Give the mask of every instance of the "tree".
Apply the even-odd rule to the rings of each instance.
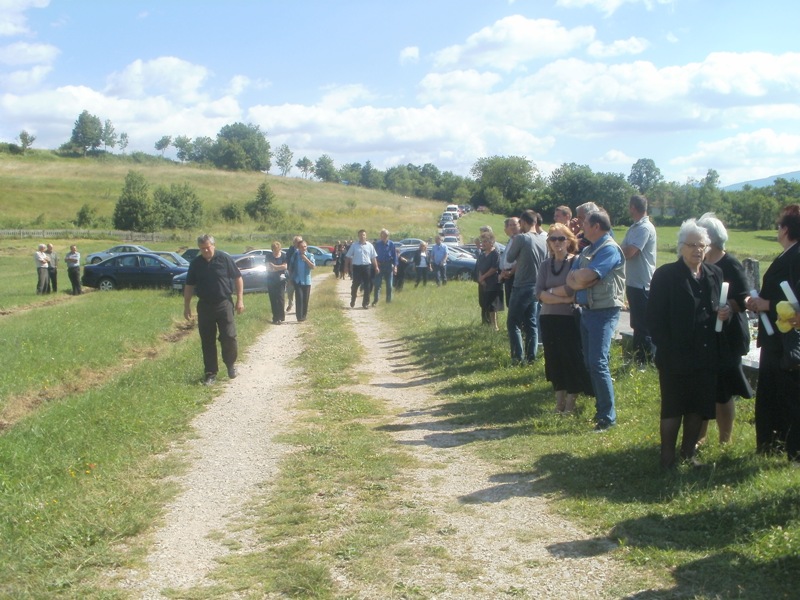
[[[141,173],[130,170],[126,176],[123,188],[114,210],[113,223],[116,229],[131,231],[156,231],[156,219],[149,196],[149,185]]]
[[[75,225],[80,228],[85,228],[92,227],[96,221],[97,215],[97,209],[86,203],[81,206],[81,207],[77,213],[76,218]]]
[[[223,127],[218,134],[215,146],[211,154],[212,160],[217,167],[238,170],[269,171],[271,164],[270,145],[265,135],[257,125],[237,123]]]
[[[288,145],[283,143],[279,148],[276,154],[276,164],[280,170],[281,176],[287,176],[292,167],[293,154]]]
[[[194,139],[189,154],[189,160],[196,163],[213,162],[212,156],[214,147],[214,141],[210,138],[206,136],[202,136]]]
[[[340,180],[344,183],[351,185],[358,185],[360,182],[362,167],[361,163],[349,163],[342,166],[339,172],[340,176]]]
[[[298,160],[295,166],[303,173],[303,177],[307,179],[314,173],[314,164],[308,157],[304,156],[304,157]]]
[[[224,205],[220,208],[220,215],[225,221],[232,222],[242,222],[244,213],[243,207],[235,202],[231,202]]]
[[[153,193],[153,210],[158,226],[168,229],[193,229],[201,224],[203,212],[203,206],[194,189],[188,184],[172,184],[169,189],[160,185]]]
[[[84,110],[79,116],[74,125],[70,142],[74,146],[80,148],[85,156],[90,149],[93,150],[97,149],[102,143],[102,125],[100,120],[96,115],[91,115],[88,111]]]
[[[634,164],[627,179],[628,183],[636,188],[642,194],[646,194],[654,187],[663,181],[663,177],[660,170],[652,159],[639,159]]]
[[[317,159],[314,169],[314,173],[317,178],[325,182],[334,183],[340,182],[339,172],[335,167],[333,159],[325,153]]]
[[[520,211],[533,201],[534,192],[544,186],[542,179],[536,166],[526,158],[517,156],[504,157],[500,156],[480,158],[472,167],[471,174],[475,177],[478,188],[474,197],[475,204],[484,204],[495,212],[507,214]],[[496,190],[500,194],[488,193],[490,189]]]
[[[189,160],[192,154],[193,146],[191,138],[184,136],[177,136],[174,141],[173,144],[177,151],[177,158],[182,162]]]
[[[129,143],[129,137],[127,133],[123,132],[119,134],[119,141],[118,143],[121,151],[124,153]]]
[[[101,138],[105,151],[109,148],[114,148],[117,143],[117,135],[114,127],[112,123],[109,119],[106,119],[103,126],[101,134]]]
[[[361,186],[370,189],[382,189],[384,184],[383,173],[372,166],[370,161],[368,160],[362,168],[360,176],[360,182]]]
[[[165,151],[172,143],[172,136],[164,136],[155,143],[155,149],[161,153],[163,159]]]
[[[264,182],[259,187],[255,198],[245,204],[244,210],[254,221],[263,222],[280,219],[282,216],[281,212],[275,205],[276,196],[268,184]]]
[[[29,134],[26,130],[22,130],[18,136],[18,139],[20,143],[21,152],[24,154],[33,144],[36,138],[35,136]]]

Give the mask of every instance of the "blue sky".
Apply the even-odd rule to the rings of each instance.
[[[68,140],[77,115],[85,109],[130,135],[130,150],[155,153],[154,144],[162,135],[214,136],[223,125],[238,121],[261,125],[274,149],[286,142],[297,158],[329,154],[337,165],[370,160],[376,168],[429,163],[464,176],[479,157],[514,154],[531,159],[545,176],[565,161],[588,165],[595,171],[627,173],[638,158],[652,158],[669,181],[703,177],[709,168],[717,169],[724,185],[800,169],[800,50],[796,31],[800,6],[795,0],[765,2],[693,0],[308,0],[207,2],[202,0],[0,0],[0,141],[13,141],[23,128],[36,136],[35,148],[55,148]]]

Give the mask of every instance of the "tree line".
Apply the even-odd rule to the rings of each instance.
[[[549,222],[556,206],[567,205],[573,210],[579,205],[590,200],[606,208],[616,224],[630,225],[627,207],[630,196],[638,192],[648,197],[651,215],[661,224],[679,223],[690,217],[713,211],[732,228],[763,229],[771,226],[780,206],[800,200],[800,183],[779,179],[771,186],[730,192],[719,189],[719,174],[711,168],[701,180],[690,179],[683,183],[665,181],[653,159],[641,158],[633,164],[629,174],[595,172],[587,165],[564,163],[547,176],[543,176],[533,161],[521,156],[495,156],[478,158],[467,177],[441,170],[431,163],[419,166],[410,163],[379,170],[368,159],[364,164],[353,162],[338,167],[327,153],[313,160],[305,155],[296,161],[288,144],[282,144],[273,157],[281,176],[287,176],[296,166],[303,178],[393,192],[397,194],[486,208],[494,213],[511,215],[533,207]],[[162,136],[153,146],[162,155],[172,145],[180,162],[206,164],[229,170],[268,171],[272,166],[273,155],[266,134],[257,125],[238,123],[222,126],[216,137]],[[62,153],[85,156],[96,154],[118,147],[124,152],[130,140],[126,133],[117,134],[110,120],[104,121],[84,110],[75,121],[70,140],[58,150]],[[222,209],[222,217],[234,222],[245,217],[261,220],[258,210],[230,204]],[[34,142],[35,137],[22,130],[17,150],[24,153]]]

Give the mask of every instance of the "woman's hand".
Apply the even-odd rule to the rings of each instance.
[[[726,305],[719,307],[717,315],[719,320],[723,321],[727,321],[730,317],[732,313],[731,307],[726,304]]]
[[[770,301],[759,297],[751,297],[746,301],[746,306],[748,310],[759,313],[768,311],[770,308]]]

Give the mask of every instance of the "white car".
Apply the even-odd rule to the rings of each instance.
[[[442,243],[446,245],[455,246],[459,246],[460,244],[460,238],[457,236],[453,236],[447,235],[442,238]]]

